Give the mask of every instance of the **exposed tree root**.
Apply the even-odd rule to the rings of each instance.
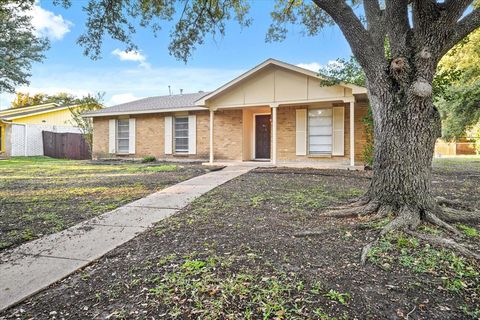
[[[466,247],[456,242],[452,239],[445,238],[416,232],[412,231],[407,231],[407,233],[429,243],[434,246],[442,248],[447,248],[455,251],[466,257],[475,259],[480,260],[480,255],[470,250]]]
[[[431,212],[427,212],[425,215],[425,220],[430,223],[446,230],[454,234],[455,236],[460,237],[462,236],[462,233],[456,228],[437,217],[436,215]]]
[[[476,210],[477,211],[471,211],[459,210],[451,208],[445,207],[441,207],[436,214],[439,218],[443,220],[451,223],[460,222],[480,222],[480,211]]]
[[[333,217],[337,217],[341,218],[346,217],[363,216],[371,214],[376,212],[380,206],[378,202],[371,201],[366,204],[362,205],[358,204],[358,203],[354,206],[339,208],[327,211],[322,214],[324,216]]]
[[[474,258],[480,260],[480,254],[475,253],[465,246],[458,243],[454,240],[425,234],[414,231],[423,222],[428,222],[450,233],[456,238],[462,238],[463,234],[448,222],[475,222],[480,221],[480,211],[467,211],[454,209],[447,207],[442,207],[437,204],[433,205],[432,210],[421,213],[419,208],[404,206],[400,208],[395,208],[386,204],[381,204],[376,201],[371,201],[366,197],[362,197],[356,201],[340,207],[330,208],[322,214],[322,216],[343,218],[348,217],[363,217],[368,216],[372,220],[376,220],[391,216],[396,217],[386,225],[379,233],[378,237],[373,241],[363,247],[360,258],[362,265],[366,262],[369,252],[378,242],[381,237],[393,231],[403,231],[435,246],[451,249],[459,253],[464,256]],[[461,207],[460,203],[456,201],[451,201],[444,198],[437,198],[439,203],[457,207]],[[307,231],[295,234],[298,237],[319,235],[317,231]]]

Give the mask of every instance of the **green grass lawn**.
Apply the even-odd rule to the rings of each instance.
[[[60,231],[77,223],[113,209],[166,187],[203,173],[207,170],[198,165],[163,163],[144,164],[136,163],[97,163],[90,161],[80,161],[56,159],[45,157],[20,157],[0,161],[0,250],[12,247],[44,235]]]

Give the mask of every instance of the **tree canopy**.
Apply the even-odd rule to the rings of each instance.
[[[5,92],[14,93],[17,86],[29,84],[30,71],[32,62],[41,62],[45,57],[43,52],[49,48],[49,43],[47,39],[36,36],[31,21],[32,17],[25,14],[25,12],[31,9],[34,4],[35,0],[26,0],[22,1],[0,1],[0,29],[2,33],[0,40],[0,92]]]
[[[480,28],[475,31],[448,52],[440,61],[435,82],[437,90],[435,90],[435,102],[442,114],[442,136],[449,140],[464,137],[480,120]]]

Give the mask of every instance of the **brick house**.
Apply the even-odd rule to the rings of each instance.
[[[366,140],[362,119],[366,115],[368,100],[365,88],[343,83],[332,86],[321,86],[319,76],[314,72],[276,60],[269,59],[214,91],[146,98],[88,113],[84,116],[93,118],[93,158],[116,157],[135,157],[154,156],[158,159],[197,159],[213,163],[219,161],[244,161],[261,160],[273,163],[291,163],[334,162],[352,166],[361,163],[361,154]]]

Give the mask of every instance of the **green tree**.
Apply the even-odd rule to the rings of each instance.
[[[12,101],[11,106],[13,108],[19,108],[37,105],[49,103],[56,103],[60,105],[69,105],[78,103],[78,101],[82,98],[78,98],[71,94],[62,92],[50,95],[43,93],[39,93],[32,95],[28,93],[17,92],[14,100]]]
[[[98,93],[94,95],[88,95],[84,97],[75,100],[74,102],[75,104],[69,107],[72,116],[71,125],[79,128],[84,136],[91,150],[93,143],[93,122],[91,118],[85,118],[81,116],[86,112],[100,109],[104,107],[102,103],[104,98],[104,93]]]
[[[473,131],[474,126],[478,124],[480,120],[480,28],[475,31],[449,51],[442,59],[439,64],[437,75],[434,82],[436,90],[435,99],[435,103],[441,112],[442,118],[442,136],[448,140],[454,140],[465,136],[468,131]]]
[[[0,92],[7,92],[11,93],[15,92],[15,87],[29,84],[28,78],[32,75],[29,73],[32,62],[41,62],[45,57],[43,52],[49,48],[49,43],[47,39],[38,37],[35,35],[30,16],[24,14],[24,12],[30,10],[34,4],[35,0],[12,1],[2,0],[0,3],[0,28],[1,32],[0,43]]]
[[[441,134],[441,117],[433,102],[432,82],[440,59],[453,47],[480,26],[480,16],[479,1],[465,0],[372,0],[356,1],[336,0],[278,0],[271,15],[272,24],[267,36],[267,41],[277,41],[285,38],[291,25],[301,25],[306,35],[312,36],[318,34],[324,26],[335,24],[340,28],[365,74],[374,123],[374,134],[375,140],[373,174],[368,191],[358,202],[349,207],[324,214],[331,215],[372,215],[380,217],[392,214],[395,218],[381,231],[381,235],[393,230],[406,230],[415,229],[424,221],[438,225],[454,233],[459,232],[446,222],[462,219],[472,220],[472,215],[450,209],[446,210],[438,205],[431,189],[431,166],[435,141]],[[248,17],[249,3],[245,0],[216,0],[168,1],[146,0],[131,1],[89,0],[85,8],[87,14],[86,33],[80,37],[79,42],[87,55],[98,59],[104,35],[108,35],[125,43],[128,49],[137,49],[132,37],[137,26],[133,21],[140,21],[140,27],[150,26],[155,33],[159,30],[161,21],[177,19],[171,32],[170,53],[179,59],[187,61],[197,45],[202,44],[206,35],[223,35],[226,31],[226,21],[235,20],[242,26],[248,26],[251,21]],[[444,245],[459,248],[455,242],[435,239]],[[366,258],[369,246],[363,250],[362,261]],[[463,254],[474,254],[462,247]],[[389,51],[385,50],[385,41],[389,42]],[[68,6],[70,0],[58,1]]]

